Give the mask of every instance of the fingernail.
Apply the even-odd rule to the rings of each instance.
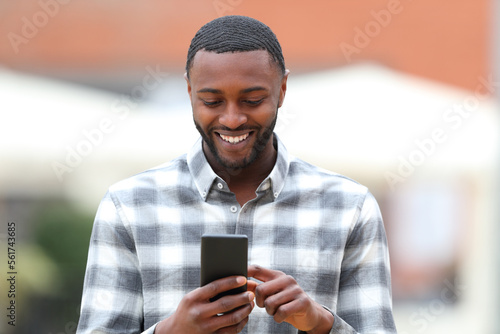
[[[253,301],[255,297],[253,293],[251,292],[250,291],[247,295],[247,296],[249,300],[249,301]]]
[[[242,284],[246,283],[246,278],[241,276],[239,277],[237,277],[237,282],[238,284]]]

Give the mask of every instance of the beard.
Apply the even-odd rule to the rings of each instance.
[[[213,128],[209,128],[207,134],[196,121],[194,121],[196,128],[202,137],[203,141],[207,146],[212,154],[220,165],[227,169],[235,170],[236,169],[242,169],[247,167],[253,163],[260,157],[264,149],[267,145],[273,133],[277,120],[277,111],[270,125],[263,127],[251,127],[241,126],[234,130],[235,131],[251,130],[255,131],[257,137],[249,155],[237,161],[230,160],[222,156],[222,155],[218,150],[213,139],[214,133],[217,130],[232,130],[224,127]]]

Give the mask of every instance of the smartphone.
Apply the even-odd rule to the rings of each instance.
[[[201,287],[215,280],[226,277],[236,275],[247,277],[248,239],[246,235],[216,234],[203,234],[201,242],[201,262],[200,285]],[[247,291],[246,283],[244,286],[224,292],[211,299],[212,302],[225,295],[236,294]]]

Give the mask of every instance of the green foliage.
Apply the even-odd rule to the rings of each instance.
[[[36,216],[37,223],[34,237],[36,242],[56,264],[60,268],[63,280],[66,287],[73,291],[80,288],[83,281],[90,237],[92,226],[93,216],[82,212],[76,209],[70,204],[62,202],[55,202],[42,206]],[[78,282],[79,286],[74,285]]]

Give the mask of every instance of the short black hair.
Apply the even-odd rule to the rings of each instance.
[[[192,40],[188,52],[186,66],[186,70],[188,77],[192,62],[197,52],[201,50],[218,53],[254,51],[257,50],[266,50],[274,61],[284,76],[285,72],[285,65],[281,47],[275,35],[269,27],[263,23],[255,19],[245,16],[232,15],[225,16],[212,20],[199,29]]]

